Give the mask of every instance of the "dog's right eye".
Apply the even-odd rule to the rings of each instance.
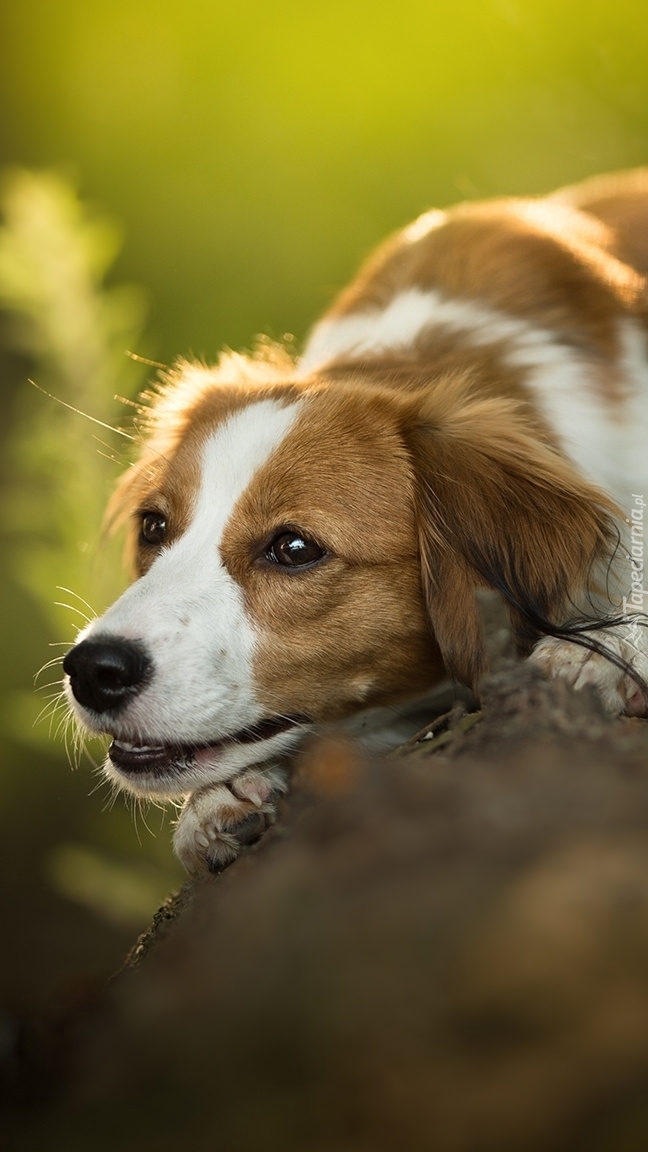
[[[148,545],[158,545],[164,542],[167,526],[165,517],[162,513],[152,512],[142,514],[140,526],[140,543]]]
[[[308,567],[316,563],[326,555],[324,549],[313,540],[295,531],[286,530],[276,535],[270,544],[266,554],[266,559],[285,568]]]

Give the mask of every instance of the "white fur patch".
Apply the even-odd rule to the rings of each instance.
[[[401,234],[401,238],[407,243],[411,244],[416,243],[435,230],[444,224],[447,218],[447,214],[443,210],[433,209],[422,214],[409,225],[402,230]]]
[[[620,337],[622,352],[619,364],[621,381],[627,385],[627,399],[618,419],[597,389],[596,376],[601,367],[579,351],[566,345],[557,333],[474,301],[445,298],[440,291],[411,288],[397,294],[383,310],[376,309],[321,321],[313,330],[298,369],[302,377],[341,358],[379,357],[382,353],[404,350],[425,332],[437,328],[460,334],[471,347],[501,344],[503,363],[527,370],[527,382],[535,392],[540,409],[557,433],[568,455],[587,477],[613,495],[625,509],[632,492],[648,493],[648,350],[646,332],[630,317],[622,322]]]
[[[115,636],[143,642],[155,666],[151,682],[118,714],[111,726],[111,734],[121,740],[151,744],[197,744],[217,740],[257,722],[266,715],[256,699],[252,673],[255,633],[244,606],[242,590],[222,564],[219,547],[223,532],[241,495],[286,435],[297,415],[299,403],[284,406],[268,400],[253,404],[232,416],[207,439],[203,450],[201,483],[189,527],[177,542],[162,551],[148,572],[131,586],[103,617],[93,622],[81,638]],[[223,780],[260,757],[258,744],[228,745],[214,753],[207,749],[196,754],[193,771],[182,776],[183,792],[214,780]],[[281,750],[294,742],[294,733],[283,733],[263,742],[264,753]],[[131,783],[108,766],[107,771],[123,784]],[[93,718],[77,707],[83,719],[93,728]],[[152,781],[141,790],[155,791]]]
[[[619,382],[625,394],[617,411],[598,389],[595,378],[597,368],[573,350],[528,341],[517,344],[506,357],[509,363],[530,368],[528,382],[535,392],[540,409],[557,432],[566,452],[586,476],[613,496],[624,510],[628,508],[632,492],[648,492],[648,350],[645,334],[634,320],[628,318],[621,323],[620,333],[621,355],[618,365]]]
[[[529,362],[545,363],[550,348],[555,359],[573,355],[552,332],[537,327],[519,318],[509,316],[480,302],[449,298],[439,291],[410,288],[396,295],[385,308],[353,313],[337,318],[325,319],[316,325],[309,339],[299,367],[301,375],[324,368],[335,359],[346,357],[380,356],[384,352],[407,348],[426,332],[436,328],[462,335],[469,345],[485,346],[507,341],[511,353],[523,354]]]
[[[336,359],[344,357],[360,357],[369,353],[373,358],[385,351],[408,347],[429,325],[439,322],[435,313],[441,294],[410,289],[395,296],[385,309],[353,313],[337,318],[323,320],[315,326],[298,367],[299,376],[304,376],[323,368]]]
[[[529,659],[548,676],[565,678],[577,691],[590,684],[596,688],[606,710],[613,715],[624,713],[640,716],[648,715],[648,698],[640,685],[611,661],[595,652],[563,639],[545,637],[536,646]],[[595,634],[595,638],[618,658],[627,663],[645,683],[648,679],[648,621],[637,616],[636,621],[616,626],[606,631]]]
[[[539,407],[557,432],[565,451],[585,476],[615,499],[628,523],[612,570],[607,576],[610,598],[616,609],[627,611],[647,611],[648,603],[643,592],[642,604],[638,605],[631,564],[630,517],[648,504],[648,344],[645,332],[633,318],[621,321],[619,336],[621,354],[618,365],[619,384],[624,391],[623,399],[618,403],[606,400],[592,380],[593,371],[573,352],[558,361],[548,347],[542,356],[541,350],[519,347],[510,354],[509,361],[530,367],[528,382],[534,389]],[[604,667],[599,659],[592,658],[587,669],[587,676],[598,675],[611,677],[614,666]],[[643,564],[645,544],[642,519],[641,554]],[[644,628],[640,647],[648,645]],[[566,645],[572,661],[574,645]],[[609,610],[609,605],[602,603],[602,611]]]

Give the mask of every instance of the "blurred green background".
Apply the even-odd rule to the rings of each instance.
[[[111,970],[157,903],[180,879],[160,812],[137,819],[121,798],[108,811],[87,758],[73,773],[49,720],[33,723],[53,687],[33,693],[34,672],[71,641],[89,605],[99,612],[120,587],[118,550],[99,544],[100,511],[129,443],[61,407],[26,383],[29,377],[60,398],[109,423],[128,424],[129,410],[113,396],[133,397],[152,372],[124,355],[126,348],[165,363],[181,352],[212,358],[224,344],[248,348],[258,332],[302,339],[309,325],[375,242],[429,206],[504,193],[536,194],[595,173],[648,162],[648,6],[640,0],[399,0],[309,0],[170,3],[20,0],[0,12],[0,212],[0,369],[2,373],[2,609],[4,633],[0,809],[4,955],[0,989],[12,1004],[64,996]],[[38,679],[44,686],[59,676],[55,666]]]

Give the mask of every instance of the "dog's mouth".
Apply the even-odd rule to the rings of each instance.
[[[114,739],[109,748],[108,753],[111,762],[121,773],[133,776],[144,774],[162,775],[170,771],[176,772],[192,767],[202,759],[206,759],[229,746],[258,743],[310,723],[310,718],[304,715],[288,717],[273,717],[262,720],[251,726],[212,742],[185,744],[161,744],[131,743],[124,740]]]

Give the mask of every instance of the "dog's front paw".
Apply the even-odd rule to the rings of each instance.
[[[546,637],[537,644],[529,659],[547,676],[565,678],[577,691],[590,683],[595,686],[607,711],[615,715],[648,716],[648,694],[645,687],[648,676],[647,631],[641,623],[621,625],[597,635],[597,639],[638,676],[639,682],[605,656],[567,640]]]
[[[274,821],[276,813],[276,802],[287,787],[284,773],[280,769],[260,770],[250,769],[227,784],[219,784],[192,793],[181,812],[174,835],[174,850],[187,871],[192,875],[220,871],[237,859],[243,849],[256,842]]]

